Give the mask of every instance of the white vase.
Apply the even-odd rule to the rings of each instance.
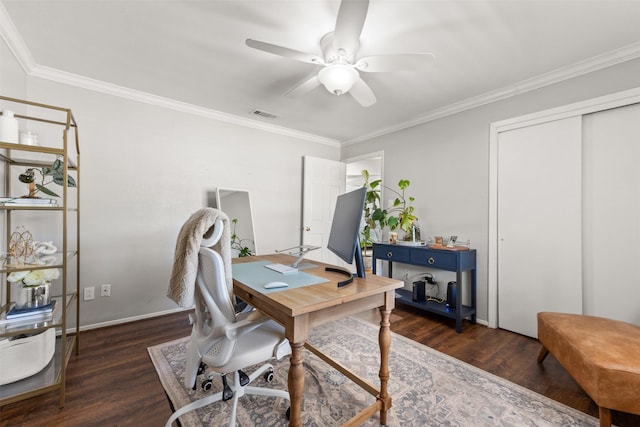
[[[0,141],[4,142],[19,143],[19,125],[18,120],[14,116],[14,112],[7,110],[3,110],[0,116]]]

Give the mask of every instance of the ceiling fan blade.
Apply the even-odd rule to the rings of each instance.
[[[322,84],[316,75],[312,77],[293,89],[286,93],[286,96],[290,96],[295,97],[303,95],[309,92]]]
[[[334,35],[334,46],[336,50],[343,49],[347,52],[353,52],[359,45],[359,41],[366,17],[369,4],[369,0],[342,0],[337,17]]]
[[[362,78],[359,78],[353,85],[349,91],[349,92],[354,98],[358,103],[365,107],[371,106],[376,103],[376,98],[373,92],[370,87],[366,84]]]
[[[378,55],[366,57],[359,59],[354,65],[359,71],[368,72],[380,72],[403,71],[407,71],[424,68],[432,64],[435,59],[434,55],[430,53],[412,53],[408,54],[400,54]]]
[[[324,61],[322,58],[316,55],[272,44],[251,39],[246,39],[246,45],[252,48],[264,51],[273,54],[292,59],[304,62],[323,65]]]

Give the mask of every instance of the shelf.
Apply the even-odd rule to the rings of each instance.
[[[50,319],[46,320],[37,320],[33,321],[16,319],[12,321],[6,321],[6,314],[12,303],[3,305],[0,309],[0,339],[11,336],[36,332],[54,327],[62,327],[62,315],[64,310],[62,306],[58,306]],[[60,295],[51,297],[51,299],[55,299],[59,305],[63,301],[68,314],[77,296],[74,292],[64,297]]]
[[[33,397],[62,388],[62,370],[66,368],[70,355],[73,350],[75,343],[75,336],[66,337],[67,344],[63,350],[62,339],[59,335],[56,339],[56,348],[51,362],[42,370],[36,374],[18,381],[0,386],[0,405],[4,405],[28,398]]]
[[[50,256],[56,257],[53,263],[47,265],[25,264],[19,267],[15,266],[8,266],[4,265],[4,260],[0,268],[0,273],[9,273],[23,271],[27,271],[44,269],[57,268],[63,268],[64,262],[69,260],[77,255],[78,251],[68,251],[66,254],[66,259],[63,259],[63,255],[60,251]]]
[[[52,152],[46,155],[46,159],[42,158],[15,158],[3,153],[0,153],[0,160],[12,166],[35,167],[51,166],[55,158],[63,155],[62,153],[58,153],[59,149],[51,148]],[[33,146],[29,146],[17,144],[12,144],[0,143],[0,149],[7,145],[12,145],[20,147],[18,148],[10,148],[13,150],[21,150],[39,153],[42,153],[41,149],[47,147]],[[77,171],[77,167],[72,159],[69,159],[68,166],[67,164],[68,171]],[[37,152],[34,148],[38,149]],[[32,149],[27,149],[28,147]]]
[[[396,302],[400,302],[400,303],[444,316],[449,318],[456,319],[457,315],[455,308],[448,307],[445,302],[439,303],[435,301],[414,301],[412,292],[402,289],[396,290]],[[461,308],[461,316],[463,319],[475,314],[475,309],[471,307],[462,305]]]
[[[6,266],[4,259],[0,266],[0,280],[4,288],[0,295],[0,340],[9,345],[3,348],[19,347],[20,342],[10,340],[45,332],[52,336],[57,334],[53,360],[40,372],[22,380],[0,386],[0,406],[53,391],[60,392],[60,406],[64,406],[66,369],[73,350],[78,354],[80,313],[80,235],[80,152],[77,125],[70,109],[13,98],[0,95],[0,108],[14,111],[20,129],[28,129],[45,136],[42,145],[30,145],[0,140],[0,164],[5,165],[2,169],[4,202],[9,197],[18,197],[35,189],[19,181],[19,175],[24,173],[27,168],[39,169],[42,175],[44,167],[53,167],[57,160],[61,163],[61,179],[64,184],[59,191],[50,189],[59,194],[54,205],[0,205],[0,219],[3,223],[4,243],[1,249],[5,256],[11,245],[15,243],[13,233],[22,227],[34,232],[33,240],[52,240],[59,249],[49,265],[34,265]],[[9,274],[15,272],[48,269],[60,269],[60,277],[54,284],[57,305],[51,317],[6,320],[6,312],[11,308],[15,286],[7,280]],[[20,361],[26,367],[41,367],[30,360]],[[76,188],[66,187],[70,176],[76,181]],[[68,336],[67,331],[72,331],[72,337]]]
[[[39,153],[64,156],[65,152],[63,148],[59,148],[49,147],[37,145],[27,145],[23,144],[6,142],[0,141],[0,149],[16,150],[28,152]],[[0,157],[11,163],[14,161],[11,158],[3,154]]]

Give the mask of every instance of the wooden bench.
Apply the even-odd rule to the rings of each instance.
[[[593,400],[599,406],[600,427],[610,427],[612,422],[611,409],[640,415],[640,326],[614,320],[591,316],[560,313],[542,312],[537,314],[538,324],[538,338],[542,346],[537,362],[542,363],[549,351]]]

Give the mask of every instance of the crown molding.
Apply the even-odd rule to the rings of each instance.
[[[640,58],[640,41],[623,47],[588,59],[517,83],[497,90],[488,92],[429,112],[414,119],[392,126],[343,142],[343,147],[423,124],[438,119],[528,92],[583,75],[618,64],[635,59]]]
[[[5,42],[27,75],[31,69],[35,66],[35,62],[30,52],[25,43],[7,12],[3,4],[0,1],[0,35],[5,41]]]
[[[128,99],[160,107],[246,127],[326,145],[339,148],[340,144],[338,140],[327,138],[312,134],[293,130],[289,128],[269,124],[214,110],[135,90],[121,86],[36,64],[29,72],[30,76],[49,80],[64,84],[110,95]]]
[[[56,69],[36,64],[32,55],[1,2],[0,3],[0,35],[4,40],[20,65],[28,76],[44,79],[81,88],[169,109],[254,129],[339,148],[341,144],[339,140],[324,137],[250,119],[194,105],[112,84]]]

